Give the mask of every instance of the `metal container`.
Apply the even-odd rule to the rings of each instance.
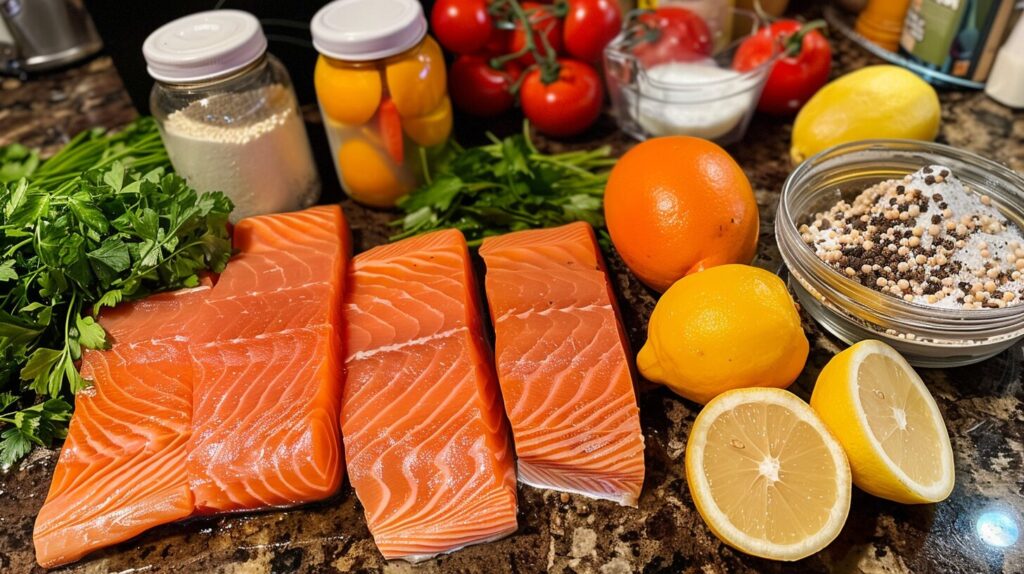
[[[83,59],[98,52],[102,47],[102,43],[91,19],[80,0],[0,0],[0,12],[16,48],[14,59],[8,61],[7,67],[32,72],[54,68]]]

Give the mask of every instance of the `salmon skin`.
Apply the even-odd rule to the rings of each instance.
[[[383,557],[415,562],[470,545],[500,538],[516,531],[516,492],[512,455],[489,349],[483,335],[478,301],[466,241],[458,230],[444,230],[372,249],[354,258],[346,295],[347,359],[341,413],[342,429],[349,479],[365,509],[366,521]]]
[[[248,218],[234,228],[236,255],[215,284],[155,296],[106,311],[99,318],[113,344],[110,350],[85,352],[80,371],[95,384],[76,396],[76,409],[46,500],[35,523],[34,539],[38,564],[48,568],[74,561],[94,550],[124,541],[152,527],[197,515],[292,505],[326,498],[336,491],[343,477],[338,419],[342,361],[342,294],[349,250],[347,226],[338,205],[292,213]]]
[[[575,493],[636,507],[644,477],[644,441],[625,338],[609,281],[590,224],[579,222],[556,228],[524,231],[484,239],[480,251],[487,267],[485,286],[495,333],[496,363],[503,400],[513,433],[520,481],[533,486]]]

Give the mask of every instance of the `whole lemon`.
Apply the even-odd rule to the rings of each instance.
[[[932,140],[938,135],[940,120],[940,105],[936,91],[918,76],[902,67],[887,65],[875,65],[866,67],[843,76],[826,85],[810,99],[797,115],[793,129],[791,155],[794,162],[799,162],[833,145],[864,139],[889,138]]]
[[[669,288],[657,303],[648,325],[648,339],[636,358],[641,375],[651,381],[663,384],[685,398],[704,404],[726,390],[749,387],[787,387],[794,381],[804,366],[809,350],[796,307],[783,281],[772,273],[752,266],[733,264],[711,268],[682,278]]]
[[[758,207],[749,181],[737,162],[721,147],[705,139],[683,136],[650,139],[634,147],[617,162],[611,173],[605,190],[604,207],[608,231],[617,251],[633,273],[649,287],[662,292],[683,276],[714,266],[732,263],[750,263],[756,252],[759,229]]]

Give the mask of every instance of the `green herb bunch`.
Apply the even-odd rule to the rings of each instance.
[[[599,228],[604,227],[603,196],[609,169],[615,162],[609,147],[550,155],[542,154],[531,141],[527,124],[522,133],[501,140],[489,133],[490,144],[468,149],[453,143],[446,157],[436,160],[433,174],[424,166],[428,182],[399,201],[398,206],[406,215],[392,224],[402,228],[402,232],[392,236],[394,240],[444,228],[456,228],[462,231],[471,245],[478,245],[485,237],[523,229],[553,227],[582,219]]]
[[[51,159],[40,163],[37,154],[19,145],[0,148],[0,279],[0,430],[0,465],[7,466],[26,455],[34,445],[47,446],[66,435],[74,394],[88,385],[75,368],[83,349],[106,348],[106,334],[93,317],[103,307],[155,292],[198,285],[201,270],[222,271],[232,253],[227,221],[233,205],[221,192],[199,194],[172,172],[154,120],[142,117],[117,134],[108,135],[97,129],[81,133]]]

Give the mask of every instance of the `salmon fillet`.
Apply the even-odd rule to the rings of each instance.
[[[338,205],[297,212],[245,219],[234,230],[237,254],[215,285],[158,295],[105,311],[99,319],[113,343],[111,350],[85,352],[80,371],[95,384],[75,397],[77,405],[46,501],[37,518],[34,535],[38,563],[49,567],[77,560],[90,551],[126,540],[149,528],[199,514],[292,505],[325,498],[337,490],[343,477],[338,416],[341,388],[342,298],[349,247],[347,226]]]
[[[347,225],[338,205],[290,213],[244,219],[236,226],[234,237],[239,251],[211,291],[203,324],[195,326],[199,345],[192,350],[196,369],[192,431],[187,470],[199,513],[211,513],[293,505],[326,498],[338,490],[343,474],[338,416],[342,382],[341,339],[342,293],[349,250]]]
[[[186,518],[193,512],[194,502],[185,468],[192,406],[190,370],[180,368],[187,363],[187,348],[177,341],[144,345],[123,345],[113,350],[88,353],[80,371],[95,383],[76,396],[76,410],[44,504],[36,520],[34,537],[37,559],[46,568],[74,561],[91,551],[126,540],[154,526]]]
[[[581,494],[636,507],[644,477],[644,445],[627,346],[604,265],[590,224],[579,222],[552,229],[522,231],[485,239],[479,251],[487,266],[485,286],[495,332],[495,354],[501,393],[514,436],[520,481],[533,486]]]
[[[198,511],[204,514],[294,505],[326,498],[337,490],[343,477],[339,436],[338,412],[341,384],[340,338],[331,326],[325,325],[227,342],[203,345],[195,351],[197,368],[192,436],[188,455],[188,477]]]
[[[341,416],[348,476],[365,510],[366,518],[378,548],[385,558],[416,561],[507,535],[517,529],[515,479],[508,436],[488,346],[482,334],[478,300],[466,243],[460,231],[445,230],[376,248],[354,257],[346,296],[347,354]]]

